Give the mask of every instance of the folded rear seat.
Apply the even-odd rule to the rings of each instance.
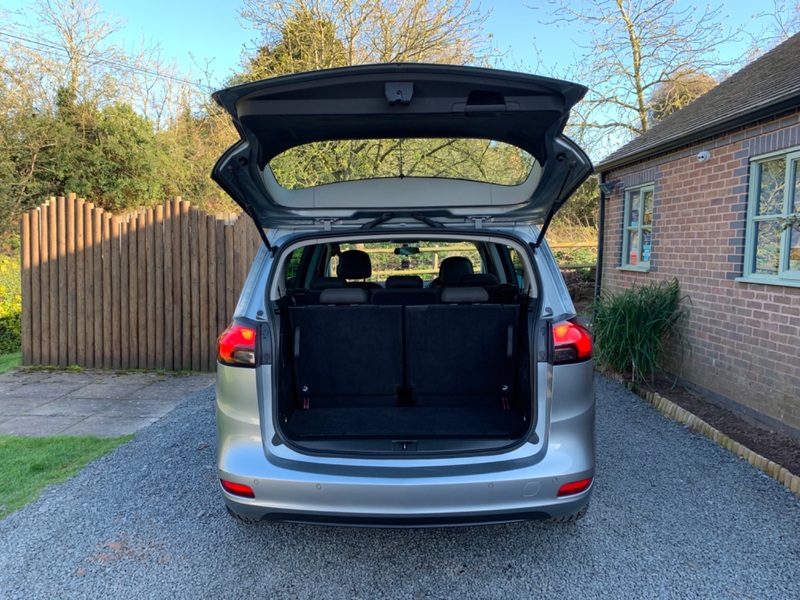
[[[420,406],[506,406],[513,391],[515,372],[516,335],[519,305],[487,304],[488,294],[485,289],[474,287],[444,288],[441,294],[441,305],[409,306],[405,308],[406,363],[408,383],[413,390],[414,404]]]
[[[396,404],[397,390],[403,383],[402,306],[375,306],[367,304],[368,290],[351,287],[322,290],[318,306],[296,306],[288,308],[290,344],[294,362],[295,396],[301,408],[328,407],[392,406]]]

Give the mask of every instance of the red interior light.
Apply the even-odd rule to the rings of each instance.
[[[583,361],[592,357],[592,341],[591,336],[587,329],[577,323],[570,321],[566,321],[553,327],[554,349],[554,363],[558,364]]]
[[[587,490],[592,482],[592,478],[588,478],[577,481],[568,483],[561,486],[557,494],[557,497],[563,497],[578,494]]]
[[[227,480],[219,479],[224,490],[231,494],[248,498],[256,498],[252,488],[246,485],[228,481]]]
[[[233,322],[221,335],[218,340],[218,360],[223,363],[227,364],[245,366],[255,366],[256,340],[256,332],[255,330]]]

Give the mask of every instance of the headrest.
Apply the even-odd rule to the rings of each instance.
[[[453,287],[451,288],[446,288],[442,291],[441,298],[441,304],[447,304],[481,303],[488,301],[488,293],[485,289],[478,287]]]
[[[385,284],[385,288],[423,288],[423,281],[421,277],[416,275],[396,275],[387,277]]]
[[[365,304],[368,300],[368,290],[361,288],[347,287],[345,288],[335,288],[323,290],[320,296],[320,304]]]
[[[466,275],[461,278],[460,285],[465,286],[493,286],[498,284],[498,281],[495,275],[488,273],[477,273],[479,274]]]
[[[366,279],[370,277],[372,273],[369,255],[365,252],[360,250],[349,250],[340,254],[337,272],[338,277],[346,279]]]
[[[461,278],[467,275],[472,275],[474,271],[472,263],[468,258],[460,256],[453,256],[443,260],[440,266],[438,280],[439,278],[439,285],[446,286],[459,285]]]
[[[310,288],[314,290],[322,290],[330,288],[342,288],[346,286],[346,282],[342,279],[334,277],[320,277],[313,277],[310,283]]]

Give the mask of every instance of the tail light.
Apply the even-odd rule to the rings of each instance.
[[[557,493],[557,497],[561,497],[575,495],[586,491],[592,483],[592,478],[589,478],[568,483],[561,486]]]
[[[580,362],[590,359],[592,355],[592,342],[591,335],[586,328],[573,321],[567,321],[553,326],[554,351],[553,360],[553,364],[566,364]]]
[[[249,486],[221,479],[220,482],[224,490],[231,494],[247,498],[256,498],[253,489]]]
[[[256,362],[256,343],[257,337],[256,330],[239,324],[234,321],[220,336],[218,340],[218,361],[224,364],[240,366],[255,366]]]

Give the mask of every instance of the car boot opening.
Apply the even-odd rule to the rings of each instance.
[[[438,295],[439,303],[414,305],[371,303],[383,293],[360,288],[323,289],[319,304],[307,306],[286,306],[281,310],[285,360],[281,378],[278,422],[285,439],[307,449],[354,451],[464,451],[504,447],[516,442],[530,430],[532,409],[527,303],[490,303],[487,290],[470,286],[444,289]]]

